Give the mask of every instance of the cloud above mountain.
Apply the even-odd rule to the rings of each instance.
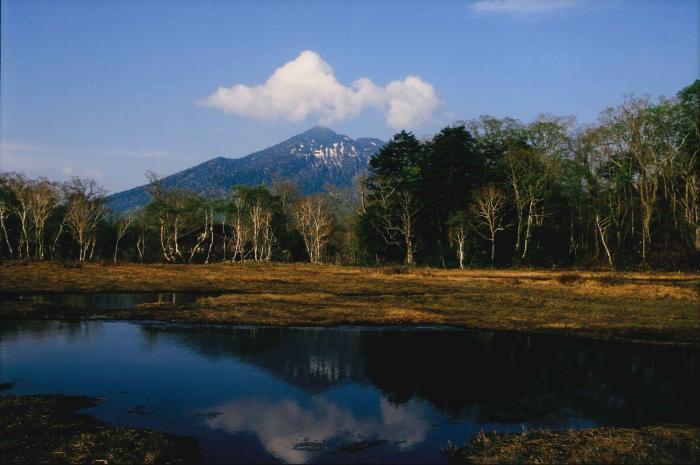
[[[329,124],[357,116],[367,108],[375,108],[384,113],[387,125],[393,128],[413,128],[430,120],[434,112],[442,103],[433,85],[416,76],[411,75],[402,80],[395,80],[382,87],[373,83],[371,79],[365,77],[355,80],[348,87],[338,81],[331,65],[324,61],[317,52],[306,50],[294,59],[277,68],[263,84],[252,86],[237,84],[230,87],[220,87],[208,97],[197,102],[201,105],[249,118],[264,120],[283,119],[296,122],[304,121],[308,117],[317,117],[320,124]]]

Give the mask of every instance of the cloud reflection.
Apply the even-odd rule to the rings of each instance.
[[[431,424],[429,420],[430,409],[414,400],[396,407],[384,399],[380,400],[380,416],[360,416],[349,408],[316,396],[307,406],[293,399],[274,401],[252,398],[220,405],[214,408],[218,415],[206,421],[209,427],[230,432],[250,431],[256,434],[264,447],[272,454],[289,463],[306,463],[323,452],[365,441],[380,440],[395,444],[399,449],[407,449],[423,441]]]

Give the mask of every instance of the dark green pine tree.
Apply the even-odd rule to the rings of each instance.
[[[373,179],[381,179],[387,182],[395,183],[401,187],[410,189],[415,188],[419,178],[420,168],[421,144],[413,133],[403,130],[399,133],[395,134],[391,141],[384,145],[380,151],[370,161],[370,166],[371,172],[369,181],[371,185]]]
[[[465,209],[467,205],[471,186],[483,173],[483,167],[476,152],[474,139],[463,125],[455,127],[447,127],[437,134],[425,148],[420,171],[420,188],[421,210],[425,213],[419,218],[418,233],[425,252],[422,258],[437,264],[445,264],[445,259],[454,255],[449,251],[448,230],[448,220],[454,212]],[[426,256],[428,252],[431,256]]]

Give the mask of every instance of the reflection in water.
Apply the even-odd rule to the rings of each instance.
[[[545,418],[554,414],[575,414],[607,423],[635,424],[682,419],[688,416],[688,409],[697,414],[700,402],[693,394],[700,385],[695,379],[699,373],[697,350],[688,350],[595,342],[563,337],[518,335],[499,333],[432,329],[428,330],[370,329],[366,330],[257,328],[230,330],[219,326],[185,330],[180,327],[143,326],[143,332],[157,334],[161,340],[175,341],[212,358],[231,356],[249,361],[291,384],[313,393],[347,382],[370,384],[380,389],[392,403],[401,404],[415,397],[430,401],[438,410],[454,415],[472,412],[482,421],[523,421]]]
[[[294,462],[441,462],[440,447],[449,441],[462,444],[480,430],[517,431],[525,427],[576,428],[598,424],[633,425],[674,422],[699,424],[698,350],[602,343],[565,338],[434,329],[322,329],[197,326],[111,322],[5,322],[0,330],[0,382],[17,381],[14,393],[61,392],[105,397],[105,402],[90,412],[107,422],[197,436],[208,463],[289,461]],[[145,415],[129,414],[138,405]]]
[[[217,414],[207,421],[210,426],[232,432],[244,430],[254,432],[269,452],[287,462],[294,463],[305,463],[327,451],[335,451],[380,442],[387,442],[403,450],[407,450],[424,440],[430,425],[428,420],[429,412],[425,406],[413,401],[401,406],[392,405],[382,398],[379,403],[379,418],[362,418],[350,409],[324,399],[315,399],[305,406],[291,398],[271,403],[263,399],[252,398],[239,400],[214,408]]]

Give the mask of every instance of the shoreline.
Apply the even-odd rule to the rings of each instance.
[[[230,322],[210,322],[206,320],[187,320],[160,318],[150,318],[145,315],[119,315],[109,316],[99,312],[72,307],[71,314],[54,313],[54,308],[43,314],[37,312],[16,315],[0,310],[0,321],[53,321],[76,322],[121,322],[139,324],[175,325],[185,327],[204,327],[220,329],[253,328],[278,329],[347,330],[377,331],[390,330],[421,331],[449,331],[480,332],[525,337],[544,337],[574,339],[584,342],[593,343],[630,345],[654,348],[673,348],[695,350],[700,350],[700,343],[665,340],[637,339],[626,337],[622,335],[592,334],[562,330],[525,330],[483,327],[462,326],[432,323],[400,324],[402,323],[391,324],[352,322],[322,325],[314,324],[289,324]],[[128,309],[114,311],[120,313],[133,311]]]

